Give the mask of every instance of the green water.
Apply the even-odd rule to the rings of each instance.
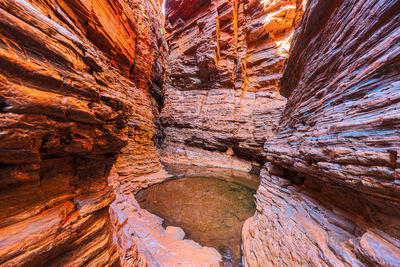
[[[255,208],[254,199],[253,195],[255,191],[241,185],[214,178],[180,178],[182,179],[172,180],[159,184],[150,187],[137,193],[136,197],[141,207],[164,219],[163,227],[170,226],[177,226],[182,227],[186,234],[185,238],[191,239],[199,243],[204,246],[214,247],[220,252],[223,257],[223,266],[240,266],[241,229],[245,220],[254,214]]]

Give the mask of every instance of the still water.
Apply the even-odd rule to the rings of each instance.
[[[137,193],[136,197],[141,207],[164,219],[163,226],[178,226],[182,228],[186,234],[185,238],[194,240],[204,246],[213,247],[217,249],[223,257],[222,266],[240,266],[241,229],[245,220],[254,214],[255,208],[254,199],[253,195],[255,191],[245,186],[219,179],[213,178],[192,177],[172,180],[152,186]]]

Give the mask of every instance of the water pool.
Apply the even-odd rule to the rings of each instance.
[[[214,247],[220,252],[223,257],[222,266],[240,266],[241,229],[244,222],[247,218],[253,215],[255,210],[254,197],[255,190],[240,184],[216,178],[202,177],[192,177],[171,180],[158,184],[152,186],[137,193],[136,197],[141,207],[164,219],[163,226],[178,226],[182,228],[186,234],[185,238],[191,239],[199,243],[204,246]]]

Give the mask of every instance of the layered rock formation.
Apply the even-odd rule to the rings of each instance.
[[[9,0],[0,2],[0,87],[0,174],[1,178],[0,249],[0,266],[31,266],[40,265],[63,266],[109,266],[119,261],[112,238],[108,207],[115,197],[108,185],[107,180],[113,165],[117,160],[113,173],[117,183],[131,182],[131,177],[161,171],[152,140],[154,131],[154,119],[157,115],[162,91],[163,68],[167,48],[163,36],[163,18],[160,1],[66,1],[60,0],[30,1]]]
[[[169,53],[165,39],[161,0],[70,1],[60,0],[0,0],[0,207],[0,266],[109,266],[120,263],[125,266],[155,266],[166,264],[216,265],[221,256],[214,251],[184,239],[178,228],[161,229],[161,219],[141,209],[132,194],[139,189],[163,180],[168,176],[159,162],[155,144],[160,147],[164,162],[206,165],[224,168],[224,176],[235,176],[236,170],[258,172],[252,161],[267,162],[261,173],[262,182],[256,195],[257,213],[245,223],[243,234],[245,263],[249,266],[349,266],[398,266],[400,261],[400,138],[399,134],[400,84],[400,1],[311,0],[290,44],[294,27],[299,22],[306,1],[168,0],[166,4]],[[198,170],[170,165],[187,174]],[[166,93],[163,87],[165,65],[167,69]],[[289,47],[290,55],[282,74]]]
[[[272,133],[286,100],[278,92],[278,83],[289,46],[289,42],[294,26],[302,12],[302,1],[230,1],[220,0],[184,1],[172,0],[166,2],[168,40],[170,51],[168,58],[166,93],[165,105],[162,116],[165,138],[162,149],[164,158],[174,154],[174,161],[189,163],[203,163],[210,166],[213,162],[204,162],[205,158],[221,157],[214,152],[227,152],[225,163],[233,155],[246,159],[262,161],[262,147],[267,136]],[[236,163],[226,164],[233,167]],[[208,153],[203,150],[213,151]]]
[[[262,174],[262,183],[257,194],[257,214],[246,222],[243,233],[245,258],[248,266],[265,266],[269,265],[286,266],[302,265],[327,266],[399,266],[400,262],[400,179],[400,137],[398,129],[399,123],[400,93],[400,2],[373,0],[364,1],[348,0],[334,1],[310,0],[300,24],[296,30],[293,43],[283,76],[281,93],[289,98],[276,135],[267,139],[264,149],[269,162]]]

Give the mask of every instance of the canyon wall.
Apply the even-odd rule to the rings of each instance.
[[[279,93],[278,83],[288,51],[290,39],[295,25],[299,20],[303,7],[302,1],[249,1],[203,0],[199,1],[183,0],[168,0],[166,4],[167,28],[167,39],[170,50],[167,61],[167,75],[165,105],[162,114],[165,138],[162,147],[162,159],[169,162],[198,163],[238,168],[249,171],[249,167],[239,160],[231,161],[232,155],[245,159],[263,161],[262,148],[267,136],[272,134],[286,101]]]
[[[216,265],[221,256],[215,251],[183,239],[183,232],[177,228],[161,229],[161,219],[140,208],[131,193],[168,177],[158,159],[155,144],[160,147],[162,159],[170,163],[197,163],[254,171],[244,159],[267,163],[261,173],[262,181],[256,196],[257,212],[244,226],[243,235],[245,263],[249,266],[288,266],[301,265],[324,266],[397,266],[400,261],[400,135],[398,129],[400,125],[400,1],[368,0],[309,0],[303,18],[304,0],[256,0],[168,0],[166,4],[169,53],[165,37],[161,0],[68,0],[0,0],[0,241],[0,266],[110,266],[119,264],[130,266],[156,266],[160,264],[201,264]],[[290,46],[294,26],[299,22]],[[290,55],[284,66],[290,47]]]
[[[288,98],[276,135],[267,138],[264,148],[267,162],[261,176],[262,182],[256,196],[257,213],[245,223],[243,232],[244,254],[248,266],[293,266],[297,265],[328,266],[400,266],[400,138],[400,1],[368,0],[364,1],[350,0],[327,1],[323,0],[310,0],[302,19],[295,32],[292,45],[281,82],[281,93]]]
[[[19,0],[0,0],[0,11],[0,189],[0,266],[34,266],[38,265],[65,266],[108,266],[118,263],[118,254],[112,238],[108,207],[115,197],[107,182],[110,175],[113,185],[124,184],[124,190],[130,191],[137,181],[144,183],[149,180],[138,178],[145,174],[158,173],[161,169],[152,140],[159,110],[162,104],[162,85],[167,48],[164,39],[161,1],[155,0],[144,1],[126,0],[107,1]]]

